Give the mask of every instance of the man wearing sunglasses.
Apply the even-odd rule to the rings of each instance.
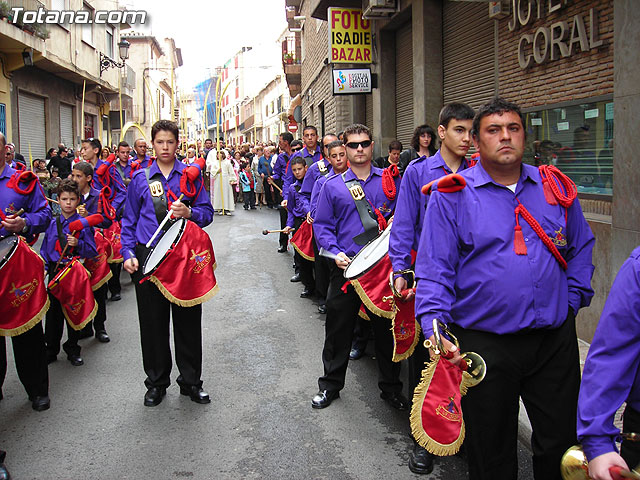
[[[349,283],[343,291],[344,282],[343,271],[364,245],[377,236],[395,208],[395,195],[390,199],[383,189],[383,170],[371,165],[373,146],[369,129],[359,123],[346,128],[344,135],[347,157],[351,167],[342,174],[334,175],[327,180],[319,195],[314,223],[314,233],[318,246],[336,258],[331,267],[330,283],[327,296],[326,332],[323,353],[324,375],[318,379],[319,391],[312,400],[312,408],[321,409],[329,406],[339,395],[344,383],[354,331],[354,327],[361,301],[353,286]],[[380,396],[393,407],[400,410],[407,409],[408,403],[401,393],[402,383],[399,378],[401,364],[392,362],[393,347],[390,320],[382,318],[367,310],[375,335],[375,349],[379,372]],[[395,176],[394,181],[397,190],[401,181]]]

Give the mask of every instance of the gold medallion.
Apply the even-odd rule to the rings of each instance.
[[[149,186],[151,194],[154,197],[161,197],[164,193],[163,184],[159,181],[154,181],[156,182],[152,182]]]

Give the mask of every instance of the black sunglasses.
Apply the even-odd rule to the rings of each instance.
[[[355,150],[360,146],[362,146],[362,148],[366,148],[370,146],[373,142],[370,140],[364,140],[366,141],[356,142],[352,142],[346,143],[346,147]]]

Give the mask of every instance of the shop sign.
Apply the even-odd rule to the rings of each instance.
[[[599,37],[598,11],[594,8],[590,8],[588,15],[578,15],[537,28],[534,33],[526,33],[521,35],[518,42],[518,60],[521,68],[526,69],[534,63],[539,64],[575,55],[578,51],[585,52],[602,46],[604,42]],[[570,0],[550,0],[546,1],[530,0],[511,0],[511,8],[512,16],[509,21],[508,26],[509,32],[526,26],[544,17],[545,14],[551,14],[564,8]]]
[[[328,10],[328,26],[329,62],[333,64],[340,63],[372,63],[372,45],[371,22],[363,18],[361,9],[329,7]]]
[[[336,69],[332,71],[333,85],[333,95],[354,94],[371,93],[372,89],[372,77],[370,68],[364,69]]]

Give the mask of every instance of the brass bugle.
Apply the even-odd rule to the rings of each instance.
[[[576,445],[571,447],[566,451],[561,460],[561,475],[564,480],[590,480],[588,468],[588,462],[583,450],[580,446]],[[609,469],[610,474],[614,480],[625,478],[640,480],[640,474],[635,470],[631,471],[623,469],[620,467],[614,466]]]

